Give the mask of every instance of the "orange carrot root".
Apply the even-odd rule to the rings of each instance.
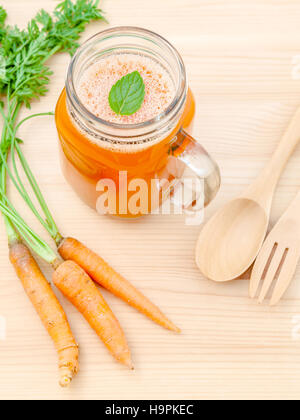
[[[77,373],[79,369],[78,358],[79,354],[78,347],[72,333],[65,313],[53,291],[27,247],[21,243],[15,243],[10,246],[10,260],[27,294],[55,345],[57,350],[59,361],[60,381],[60,385],[64,387],[68,386],[73,378]]]
[[[160,310],[160,309],[149,300],[128,281],[111,267],[99,256],[74,238],[65,238],[61,243],[58,250],[63,259],[68,260],[72,260],[85,270],[93,280],[108,290],[116,296],[120,298],[164,328],[180,333],[180,329],[171,322]]]
[[[94,283],[82,268],[73,261],[65,261],[55,271],[53,277],[53,282],[68,300],[79,310],[99,336],[116,360],[132,369],[133,367],[129,350],[124,333],[118,321]]]

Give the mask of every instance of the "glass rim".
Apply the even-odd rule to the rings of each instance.
[[[88,119],[105,127],[120,131],[139,130],[151,127],[156,124],[163,125],[164,123],[176,108],[186,93],[187,89],[187,78],[185,66],[182,58],[178,51],[170,42],[160,35],[150,30],[139,27],[131,26],[117,26],[99,32],[92,36],[79,47],[72,59],[69,65],[67,74],[66,87],[67,97],[71,102],[72,106],[76,109]],[[95,42],[97,38],[105,40],[113,35],[117,36],[126,35],[126,34],[134,36],[135,35],[147,35],[152,40],[156,40],[161,45],[169,50],[174,57],[178,67],[181,77],[180,81],[177,86],[175,95],[169,106],[162,112],[155,117],[142,123],[129,124],[109,122],[109,121],[99,118],[88,110],[86,106],[82,103],[77,94],[74,82],[74,72],[77,64],[80,58],[87,48]]]

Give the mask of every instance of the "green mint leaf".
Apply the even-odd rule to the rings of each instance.
[[[123,115],[131,115],[137,112],[141,107],[143,103],[145,96],[145,85],[143,79],[138,71],[135,71],[121,78],[111,89],[109,96],[109,103],[111,108],[116,114]]]

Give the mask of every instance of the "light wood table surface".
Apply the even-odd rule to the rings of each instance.
[[[20,134],[25,141],[25,152],[64,233],[76,236],[95,250],[157,303],[183,330],[182,335],[174,335],[156,326],[122,302],[104,293],[122,323],[132,351],[136,369],[132,374],[116,364],[81,315],[60,296],[81,347],[81,372],[68,391],[57,386],[57,359],[52,344],[26,296],[9,262],[3,222],[0,233],[0,320],[7,323],[6,338],[0,336],[0,399],[242,399],[254,398],[283,399],[300,397],[300,268],[288,292],[278,307],[259,306],[248,298],[248,280],[242,280],[226,284],[215,284],[202,277],[194,263],[195,241],[201,228],[185,226],[184,216],[150,216],[134,222],[119,221],[99,216],[80,202],[62,176],[59,164],[56,130],[53,119],[49,118],[27,123]],[[111,25],[137,25],[157,31],[169,39],[183,55],[197,103],[197,114],[194,133],[221,166],[223,184],[218,197],[205,213],[207,218],[221,205],[241,191],[258,173],[270,157],[296,107],[300,104],[300,83],[292,58],[300,54],[300,0],[104,0],[102,6]],[[272,226],[300,188],[300,152],[298,148],[281,179],[274,202],[271,221]],[[22,26],[42,7],[51,10],[57,2],[52,0],[2,0],[1,4],[7,9],[10,22]],[[56,74],[52,77],[50,93],[40,102],[33,105],[33,112],[53,110],[64,81],[69,58],[64,54],[53,58],[50,64]],[[43,236],[47,238],[12,190],[12,196],[29,221]],[[106,28],[106,23],[91,24],[82,38]],[[51,273],[44,268],[50,280]]]

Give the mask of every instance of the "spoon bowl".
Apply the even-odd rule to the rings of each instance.
[[[198,240],[196,248],[196,261],[199,268],[206,277],[217,282],[223,282],[231,280],[238,277],[244,273],[254,261],[262,245],[267,232],[268,222],[268,216],[262,207],[256,202],[252,200],[244,198],[237,198],[223,207],[204,227]]]

